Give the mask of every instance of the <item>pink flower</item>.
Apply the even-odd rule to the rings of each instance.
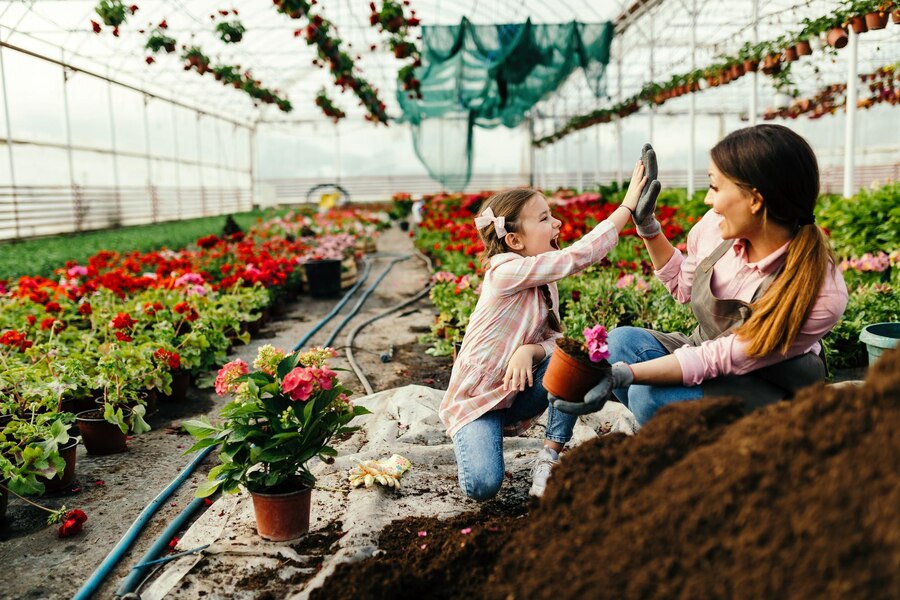
[[[72,267],[67,271],[67,275],[71,278],[87,275],[88,271],[87,267],[78,265]]]
[[[219,370],[215,383],[215,388],[216,392],[219,396],[223,396],[228,393],[235,391],[239,385],[235,380],[241,376],[247,374],[249,371],[247,363],[240,359],[228,363]]]
[[[187,289],[186,294],[188,296],[195,296],[197,295],[202,296],[206,295],[207,289],[202,285],[194,285]]]
[[[204,279],[202,275],[195,273],[186,273],[181,276],[175,280],[175,286],[180,287],[184,287],[190,285],[201,285],[204,283]]]
[[[590,360],[594,362],[599,362],[608,358],[609,354],[607,340],[607,332],[604,326],[597,325],[593,327],[584,329],[583,334],[586,340],[586,344]]]
[[[314,372],[314,368],[296,367],[283,378],[282,385],[282,391],[287,394],[293,400],[305,401],[309,399],[314,389],[314,385],[316,378]]]

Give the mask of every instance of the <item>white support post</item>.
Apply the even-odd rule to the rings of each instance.
[[[569,175],[571,167],[571,163],[569,153],[569,148],[571,140],[571,136],[567,136],[562,139],[563,149],[563,182],[564,180],[563,186],[567,188],[570,186],[569,181]],[[563,113],[561,121],[563,127],[568,118],[568,102],[566,97],[563,97]]]
[[[120,225],[122,221],[122,206],[118,159],[114,110],[114,105],[112,95],[112,83],[109,77],[107,77],[107,89],[108,111],[110,123],[111,147],[111,153],[113,164],[113,176],[115,192],[115,217],[112,222],[116,225]]]
[[[529,187],[534,188],[535,186],[535,159],[536,161],[534,144],[535,138],[535,125],[533,116],[529,116],[526,121],[529,135],[528,138],[528,171]]]
[[[623,169],[624,152],[623,149],[622,117],[616,116],[615,120],[617,153],[616,178],[617,182],[624,184]],[[617,91],[616,98],[619,103],[623,101],[622,82],[622,69],[621,48],[620,46],[617,61]]]
[[[145,134],[145,149],[147,168],[147,180],[146,182],[151,204],[151,222],[156,223],[159,217],[159,203],[157,194],[153,184],[153,171],[152,166],[148,111],[149,97],[145,94],[143,97],[143,119]]]
[[[583,167],[584,150],[586,131],[583,130],[579,132],[577,141],[578,147],[578,185],[579,193],[583,192],[585,187],[584,182],[584,165]]]
[[[851,197],[855,191],[854,182],[854,167],[857,91],[858,34],[850,27],[848,49],[846,53],[848,58],[845,135],[844,162],[843,196],[847,198]]]
[[[206,201],[206,190],[204,185],[203,170],[203,166],[201,160],[202,155],[201,132],[201,114],[198,110],[196,114],[196,130],[197,156],[198,182],[200,187],[201,201],[201,216],[207,216]]]
[[[80,192],[75,178],[72,145],[71,127],[67,85],[68,79],[67,67],[65,66],[65,58],[64,51],[61,51],[61,70],[63,81],[63,92],[64,118],[66,137],[66,152],[72,198],[73,214],[76,230],[81,231],[85,212]]]
[[[11,134],[10,115],[2,47],[0,45],[0,84],[2,84],[2,89],[4,105],[4,113],[6,128],[6,142],[9,166],[12,204],[13,213],[15,228],[15,239],[21,238],[19,215],[19,211],[17,193],[13,155],[13,146]]]
[[[655,75],[654,62],[654,50],[655,46],[654,25],[654,19],[652,15],[650,15],[649,24],[650,29],[649,44],[649,81],[653,84]],[[654,136],[654,121],[657,108],[656,103],[651,103],[648,119],[648,138],[651,145],[653,144]]]
[[[341,151],[339,125],[335,122],[334,126],[335,138],[335,144],[336,158],[335,162],[336,166],[336,180],[337,184],[340,184],[341,176]],[[443,169],[443,163],[442,165],[442,171]]]
[[[695,138],[696,116],[695,93],[689,94],[689,148],[688,161],[687,184],[687,191],[688,199],[692,198],[695,190],[694,178],[695,164]],[[696,0],[692,0],[690,13],[691,19],[691,71],[696,70],[696,39],[697,11]]]
[[[257,142],[256,138],[257,134],[258,124],[254,123],[253,127],[249,133],[250,154],[249,157],[250,194],[251,208],[255,209],[259,207],[257,200],[256,175],[256,146]]]
[[[757,123],[758,107],[758,70],[752,72],[750,78],[751,92],[749,100],[750,104],[749,109],[749,125],[754,127]],[[752,39],[754,46],[758,43],[758,22],[759,0],[753,0],[752,25]]]
[[[179,152],[177,118],[176,105],[171,103],[172,113],[173,140],[174,154],[174,161],[176,193],[176,198],[177,206],[176,213],[179,220],[182,218],[182,201],[180,179],[180,166],[181,158]]]
[[[593,127],[595,134],[595,150],[594,154],[595,158],[594,167],[594,183],[599,186],[602,182],[600,180],[601,153],[600,146],[600,125],[598,124]]]

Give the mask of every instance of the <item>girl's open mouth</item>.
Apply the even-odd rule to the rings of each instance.
[[[555,250],[559,250],[560,248],[558,240],[558,238],[553,238],[550,243],[551,247]]]

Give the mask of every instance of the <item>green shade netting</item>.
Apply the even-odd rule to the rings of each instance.
[[[464,18],[458,26],[423,26],[422,51],[422,66],[416,70],[416,76],[421,82],[421,98],[416,98],[399,88],[398,101],[404,113],[402,119],[410,123],[416,152],[431,176],[450,190],[462,190],[471,176],[473,126],[491,128],[501,125],[512,128],[518,126],[532,107],[559,87],[577,67],[582,67],[594,96],[603,95],[614,27],[612,23],[588,24],[577,22],[549,25],[537,25],[532,23],[475,25]]]

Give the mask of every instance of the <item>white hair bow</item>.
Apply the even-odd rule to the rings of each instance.
[[[507,233],[505,226],[505,217],[501,216],[495,216],[491,208],[489,207],[480,214],[482,215],[475,218],[475,226],[480,230],[490,224],[493,223],[498,238],[503,238]]]

